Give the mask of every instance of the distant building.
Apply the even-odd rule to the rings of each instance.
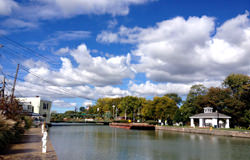
[[[20,101],[20,105],[22,105],[23,109],[25,112],[36,113],[44,117],[46,122],[46,123],[50,123],[50,113],[52,102],[50,101],[44,100],[37,96],[38,97],[22,98],[15,98],[18,99]]]
[[[191,121],[191,127],[195,127],[194,119],[199,119],[199,127],[207,127],[209,126],[223,128],[230,128],[229,124],[229,120],[231,117],[224,114],[219,113],[217,112],[213,112],[213,108],[209,107],[205,107],[204,109],[204,113],[197,114],[190,117],[189,117]]]
[[[22,106],[23,110],[23,112],[27,113],[31,113],[29,114],[34,113],[34,108],[31,104],[31,102],[21,102],[20,101],[19,106]]]

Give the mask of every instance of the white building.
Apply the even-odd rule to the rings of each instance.
[[[34,108],[31,104],[31,102],[19,102],[19,105],[22,106],[23,110],[23,112],[28,113],[34,113]]]
[[[24,111],[27,110],[28,112],[32,111],[32,113],[36,113],[39,114],[45,118],[46,123],[50,123],[50,113],[52,102],[50,101],[44,100],[37,96],[38,97],[22,98],[15,98],[21,102],[20,104],[23,106]]]
[[[206,127],[208,126],[217,127],[219,123],[219,128],[230,128],[229,124],[229,120],[231,117],[217,112],[213,112],[213,108],[209,107],[205,107],[204,109],[204,113],[197,114],[190,117],[189,117],[191,121],[191,127],[195,127],[194,119],[199,119],[199,127]]]

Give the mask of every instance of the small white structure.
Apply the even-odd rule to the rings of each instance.
[[[191,127],[195,127],[194,119],[199,119],[199,127],[205,127],[209,126],[223,128],[230,128],[229,124],[229,120],[231,117],[217,112],[213,112],[213,108],[209,107],[205,107],[204,109],[204,113],[197,114],[190,117],[189,117],[191,121]],[[219,127],[218,125],[219,123]]]
[[[51,101],[43,100],[39,97],[37,96],[38,97],[22,98],[15,98],[21,102],[20,105],[23,105],[23,109],[25,109],[25,107],[33,107],[32,108],[32,113],[36,113],[44,117],[46,123],[50,123],[50,112],[52,103]],[[28,106],[27,105],[28,103]]]

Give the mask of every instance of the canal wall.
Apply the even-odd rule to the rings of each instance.
[[[155,130],[155,125],[150,125],[147,123],[113,123],[115,122],[109,124],[109,126],[113,127],[122,128],[129,129],[144,130]]]
[[[220,130],[214,129],[212,130],[204,128],[203,129],[199,128],[187,128],[177,127],[161,126],[155,126],[156,130],[164,130],[168,131],[183,132],[187,133],[204,134],[213,135],[222,136],[239,137],[246,138],[250,138],[250,132],[244,131],[238,131],[224,130]]]

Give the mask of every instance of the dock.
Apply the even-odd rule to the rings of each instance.
[[[144,130],[155,130],[155,125],[151,125],[147,123],[110,123],[109,126],[111,127],[120,128],[129,129]]]

